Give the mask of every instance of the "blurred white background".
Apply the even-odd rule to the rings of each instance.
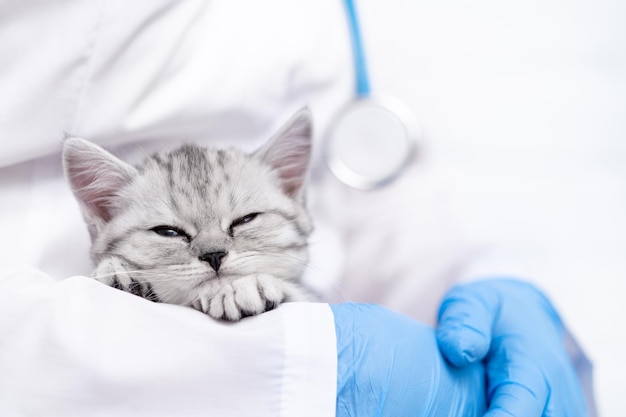
[[[533,276],[552,297],[596,365],[596,393],[601,415],[615,417],[626,415],[623,390],[626,367],[626,345],[623,321],[626,317],[626,24],[626,3],[615,0],[502,2],[493,0],[433,2],[361,0],[359,5],[374,91],[395,96],[410,106],[426,132],[425,152],[449,186],[460,216],[474,235],[499,242],[526,260]]]

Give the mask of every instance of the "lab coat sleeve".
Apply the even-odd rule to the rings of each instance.
[[[328,305],[315,303],[289,303],[274,311],[233,324],[217,322],[190,308],[153,303],[103,285],[89,278],[75,276],[58,282],[36,269],[25,267],[0,272],[0,405],[0,415],[5,417],[24,416],[174,416],[335,416],[336,344],[333,317]]]

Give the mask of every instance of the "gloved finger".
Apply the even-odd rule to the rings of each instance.
[[[561,357],[560,360],[555,361],[556,371],[552,373],[552,378],[548,403],[544,411],[544,415],[550,416],[569,417],[587,417],[591,409],[587,403],[587,399],[577,377],[575,369],[572,367],[568,357]]]
[[[492,398],[487,412],[483,417],[542,417],[545,405],[545,399],[538,399],[525,387],[517,385],[513,382],[508,382],[498,388]]]
[[[542,417],[550,393],[550,389],[542,371],[525,351],[523,346],[517,345],[510,340],[501,340],[494,342],[498,345],[492,347],[487,364],[489,410],[485,417],[505,416],[510,417]]]
[[[456,366],[464,366],[482,360],[488,352],[492,336],[491,331],[494,321],[499,310],[499,300],[496,294],[488,288],[482,286],[478,283],[454,286],[446,295],[439,310],[438,323],[436,334],[439,347],[446,359]]]

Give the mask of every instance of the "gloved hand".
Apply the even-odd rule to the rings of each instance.
[[[369,417],[378,416],[401,417],[408,416],[412,417],[431,416],[469,417],[482,415],[485,410],[484,368],[478,363],[461,369],[450,365],[442,358],[436,343],[434,329],[377,305],[369,305],[345,303],[331,306],[334,315],[337,339],[338,358],[337,417]]]
[[[437,338],[441,351],[448,360],[461,368],[482,361],[486,364],[489,409],[486,416],[529,417],[587,416],[588,412],[580,385],[565,347],[565,331],[563,323],[547,298],[535,287],[525,282],[509,279],[491,279],[457,286],[451,289],[445,297],[440,309]]]

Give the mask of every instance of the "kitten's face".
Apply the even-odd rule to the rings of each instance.
[[[217,291],[222,283],[257,274],[267,274],[282,280],[298,280],[307,261],[307,238],[311,229],[310,220],[303,203],[303,184],[308,165],[310,149],[310,127],[307,113],[296,118],[268,144],[253,154],[246,154],[235,149],[217,150],[186,145],[171,152],[153,155],[135,169],[95,146],[82,140],[70,139],[64,149],[66,172],[80,203],[92,237],[92,257],[96,265],[107,265],[97,270],[95,274],[119,274],[123,268],[136,282],[149,284],[151,292],[163,301],[180,304],[192,304],[198,292]]]

